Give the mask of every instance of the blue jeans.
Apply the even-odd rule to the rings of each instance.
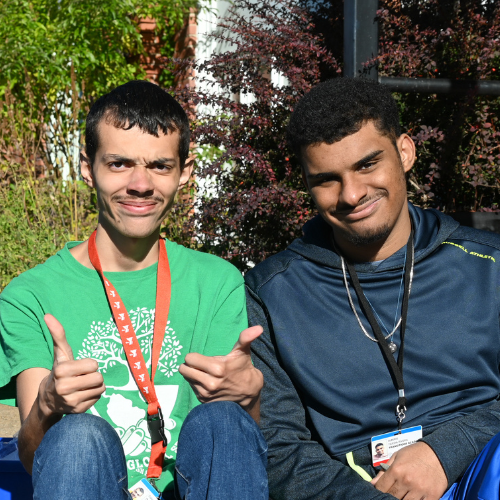
[[[240,500],[268,500],[267,473],[267,445],[258,427],[250,416],[235,403],[227,402],[216,402],[198,406],[190,412],[181,429],[176,462],[176,498],[186,500],[234,498]],[[60,422],[49,429],[36,452],[33,467],[34,500],[87,500],[92,499],[129,500],[126,463],[121,442],[116,432],[104,419],[88,414],[66,415]],[[164,499],[174,498],[174,493],[166,492]]]
[[[239,405],[229,402],[215,402],[201,405],[192,410],[184,422],[180,432],[176,462],[176,492],[178,498],[190,500],[200,499],[217,500],[225,499],[250,500],[269,500],[267,476],[267,445],[256,423]]]

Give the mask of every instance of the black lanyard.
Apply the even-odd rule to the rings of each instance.
[[[346,260],[346,265],[363,312],[367,318],[380,347],[383,355],[388,365],[394,383],[398,391],[398,403],[396,407],[396,415],[400,431],[402,422],[405,417],[406,405],[406,401],[404,388],[403,369],[404,340],[410,290],[411,276],[414,261],[413,230],[412,230],[409,237],[406,250],[407,255],[405,267],[404,286],[404,293],[402,302],[400,340],[401,343],[397,362],[392,354],[374,314],[373,310],[363,292],[356,272],[354,266]]]

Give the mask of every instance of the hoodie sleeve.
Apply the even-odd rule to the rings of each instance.
[[[500,394],[498,400],[489,406],[481,408],[470,414],[454,419],[450,422],[442,425],[430,434],[424,437],[422,441],[428,444],[437,455],[446,473],[449,485],[453,484],[464,474],[468,467],[492,438],[500,432]],[[496,292],[495,303],[497,308],[499,324],[500,324],[500,272],[497,270],[496,281]],[[465,236],[474,230],[460,227],[461,232],[466,231]],[[492,238],[490,234],[483,232],[480,237]]]
[[[268,444],[268,471],[270,495],[274,500],[317,500],[324,499],[349,500],[360,498],[367,500],[395,500],[392,495],[381,493],[350,468],[327,454],[321,444],[313,439],[306,423],[306,413],[299,396],[292,382],[279,363],[272,340],[272,324],[265,307],[254,292],[247,288],[247,306],[250,326],[261,325],[264,329],[264,333],[252,343],[252,357],[255,365],[264,374],[264,385],[261,395],[261,429]]]
[[[457,418],[450,422],[441,426],[433,432],[421,439],[431,447],[438,457],[447,476],[449,486],[458,480],[465,472],[468,467],[494,435],[500,432],[500,402],[496,402],[486,408],[482,408],[466,416]]]

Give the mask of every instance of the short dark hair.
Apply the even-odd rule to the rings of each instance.
[[[99,125],[102,119],[115,127],[127,130],[137,126],[143,131],[154,136],[159,137],[158,129],[165,134],[171,132],[178,131],[180,136],[179,143],[179,156],[182,169],[189,154],[190,134],[188,117],[179,103],[167,92],[151,82],[136,80],[119,86],[107,94],[100,97],[92,106],[87,116],[85,133],[86,143],[86,154],[92,166],[99,146]]]
[[[394,144],[401,133],[398,109],[395,101],[390,92],[380,84],[364,78],[334,78],[317,85],[298,102],[291,116],[287,131],[287,139],[289,145],[301,162],[303,149],[308,146],[323,143],[331,144],[359,131],[365,122],[372,121],[381,134],[389,137]]]

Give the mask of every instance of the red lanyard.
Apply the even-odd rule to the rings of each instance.
[[[154,385],[154,379],[159,359],[167,324],[171,295],[171,279],[169,263],[165,243],[159,240],[159,256],[157,278],[155,317],[151,362],[151,376],[150,378],[144,358],[128,313],[117,291],[103,273],[95,243],[96,232],[95,230],[89,239],[88,246],[89,258],[94,268],[99,272],[105,287],[106,293],[130,368],[138,387],[148,404],[147,417],[147,422],[151,438],[151,455],[147,474],[147,478],[159,478],[162,472],[164,455],[166,451],[167,440],[164,433],[164,421]]]

